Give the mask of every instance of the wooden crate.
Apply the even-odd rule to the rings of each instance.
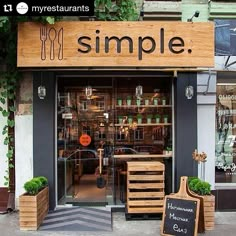
[[[32,196],[24,194],[19,197],[19,212],[20,230],[37,230],[40,225],[44,219],[48,212],[49,206],[49,189],[50,188],[46,187],[36,195]]]
[[[165,186],[164,181],[164,174],[165,166],[160,162],[152,161],[148,161],[144,162],[140,161],[141,162],[127,162],[127,213],[146,213],[150,214],[157,213],[163,213],[164,195],[165,197],[164,190]]]
[[[205,230],[213,230],[215,225],[215,196],[213,195],[205,195],[207,196],[202,196],[204,200],[204,214]]]

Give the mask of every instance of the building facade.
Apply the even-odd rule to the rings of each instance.
[[[233,180],[228,181],[230,175],[222,168],[221,175],[228,177],[227,181],[217,182],[216,175],[216,103],[218,79],[233,79],[234,63],[227,68],[227,74],[224,66],[228,57],[224,55],[215,56],[215,64],[208,63],[207,56],[211,53],[206,53],[208,48],[214,45],[214,37],[209,41],[205,37],[196,30],[201,28],[201,22],[203,26],[217,18],[233,17],[234,4],[228,6],[217,1],[155,1],[145,1],[141,6],[142,19],[147,25],[137,22],[132,29],[138,34],[124,35],[126,41],[126,51],[137,53],[138,63],[131,57],[124,56],[124,60],[115,56],[105,57],[105,53],[112,53],[110,48],[101,42],[105,38],[103,31],[110,32],[113,22],[98,29],[85,27],[82,36],[76,40],[76,45],[83,62],[82,67],[79,59],[75,60],[72,55],[62,62],[66,55],[60,51],[62,44],[59,33],[62,28],[66,31],[66,25],[51,27],[51,35],[55,29],[58,34],[58,41],[48,39],[46,52],[41,49],[39,60],[35,60],[32,49],[32,55],[18,54],[18,64],[24,72],[24,78],[21,83],[17,104],[15,133],[16,203],[20,194],[24,192],[23,183],[33,176],[44,175],[49,179],[50,189],[50,208],[65,204],[88,204],[123,205],[125,201],[125,162],[133,157],[137,160],[157,160],[165,163],[166,172],[165,179],[165,194],[178,191],[180,176],[198,176],[210,182],[216,196],[220,199],[234,193]],[[106,188],[102,189],[99,196],[90,191],[89,196],[79,196],[84,184],[92,180],[84,178],[92,176],[95,182],[99,174],[99,146],[103,149],[103,172],[107,179]],[[193,40],[192,51],[200,36],[199,42],[207,43],[197,56],[178,58],[181,53],[181,38],[189,37],[185,42]],[[207,153],[207,162],[199,164],[191,158],[194,150]],[[147,35],[145,31],[150,20],[157,21],[158,33]],[[185,21],[186,33],[182,36],[178,31],[170,37],[167,33],[180,22],[180,28]],[[234,205],[226,206],[219,201],[218,209],[235,209]],[[170,25],[159,26],[163,20],[170,21]],[[139,38],[138,44],[131,44],[133,38]],[[63,47],[70,47],[64,36]],[[20,48],[28,47],[23,40]],[[200,12],[198,17],[192,17],[196,11]],[[169,58],[160,57],[162,51]],[[28,26],[22,30],[27,35]],[[86,52],[91,53],[92,57],[86,57]],[[121,35],[111,35],[120,39]],[[127,100],[131,95],[131,105]],[[99,53],[104,50],[103,58]],[[155,97],[160,100],[155,104]],[[33,28],[33,32],[40,28]],[[145,35],[138,35],[141,31]],[[121,55],[124,49],[120,48]],[[187,22],[189,18],[193,22]],[[122,101],[120,105],[118,98]],[[157,121],[159,115],[161,120]],[[43,63],[48,59],[47,64]],[[156,47],[159,51],[155,52]]]

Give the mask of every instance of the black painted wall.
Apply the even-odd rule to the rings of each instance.
[[[33,80],[33,176],[44,176],[48,178],[49,184],[49,199],[50,197],[49,205],[50,209],[54,209],[56,201],[55,200],[55,136],[55,83],[54,74],[51,72],[35,72]],[[42,83],[46,88],[46,96],[44,100],[39,99],[37,92],[38,88]]]
[[[175,191],[178,191],[179,187],[180,177],[183,176],[197,176],[197,162],[193,160],[192,156],[192,152],[197,148],[197,98],[196,94],[197,88],[197,73],[178,73],[178,78],[175,79],[175,95],[174,99],[175,105]],[[185,88],[188,84],[194,87],[194,95],[192,99],[187,99],[185,95]]]

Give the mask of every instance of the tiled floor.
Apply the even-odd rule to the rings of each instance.
[[[112,226],[111,209],[102,207],[94,208],[72,207],[64,207],[51,212],[47,216],[38,230],[43,231],[97,231],[112,231]]]

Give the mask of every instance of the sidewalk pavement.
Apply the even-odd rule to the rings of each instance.
[[[68,231],[64,232],[60,231],[19,231],[19,212],[13,212],[4,215],[0,215],[0,236],[29,236],[33,235],[38,236],[61,236],[59,235],[68,236],[66,235],[75,236],[110,236],[108,235],[117,236],[156,236],[160,235],[160,229],[161,221],[155,220],[141,220],[133,221],[135,220],[126,221],[124,212],[113,212],[113,232],[76,232]],[[207,231],[203,234],[199,234],[199,236],[236,236],[236,212],[216,212],[215,217],[215,229],[211,231]]]

